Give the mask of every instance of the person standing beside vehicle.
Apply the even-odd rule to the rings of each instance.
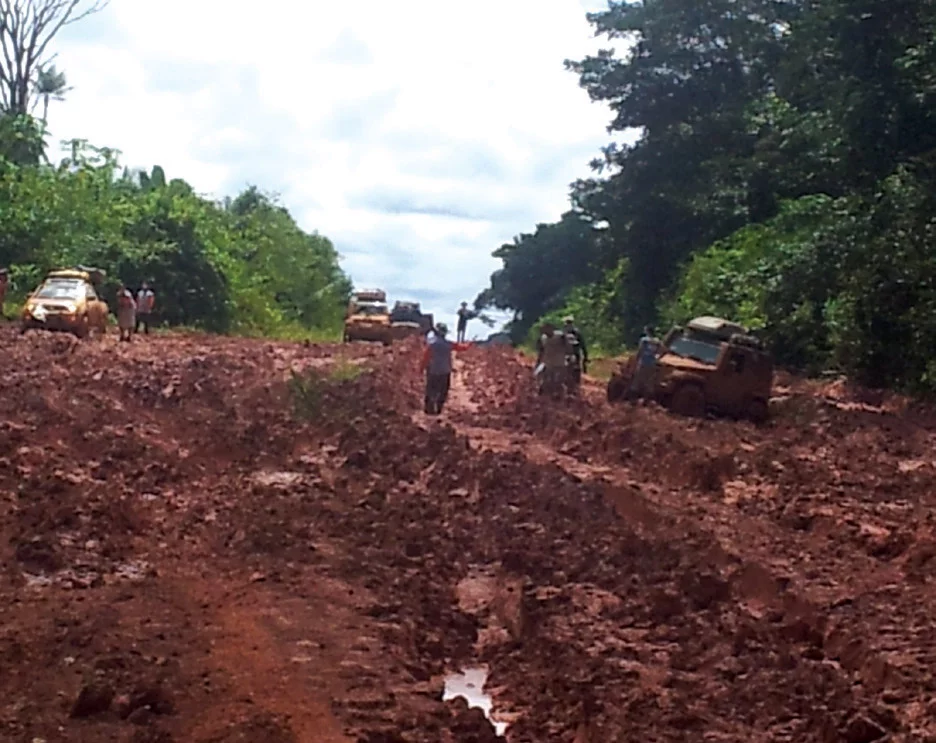
[[[155,295],[148,282],[144,281],[137,295],[136,305],[137,303],[135,326],[135,333],[139,332],[141,325],[144,327],[144,334],[148,335],[155,303]]]
[[[117,300],[118,308],[117,315],[120,341],[125,342],[129,342],[135,329],[136,313],[136,303],[132,293],[125,284],[121,283],[117,295]]]
[[[631,393],[641,396],[649,395],[652,391],[652,378],[661,346],[660,340],[656,339],[650,326],[645,326],[643,335],[640,339],[637,351],[636,366],[631,385]]]

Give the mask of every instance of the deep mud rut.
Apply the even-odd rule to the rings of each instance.
[[[507,722],[510,741],[936,741],[935,652],[934,419],[844,391],[789,382],[768,426],[678,420],[651,406],[608,407],[598,386],[587,386],[583,398],[547,407],[530,391],[528,367],[506,351],[471,349],[459,360],[448,410],[439,419],[422,416],[415,349],[289,345],[196,336],[159,336],[126,346],[0,331],[5,350],[0,368],[0,740],[169,742],[494,741],[495,733],[480,711],[441,701],[445,674],[484,664],[497,717]]]

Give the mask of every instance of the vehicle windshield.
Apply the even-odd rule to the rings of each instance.
[[[704,339],[698,337],[689,337],[685,332],[678,335],[669,342],[668,351],[678,356],[709,364],[715,364],[720,350],[720,343],[714,340]]]
[[[387,304],[378,304],[359,304],[356,309],[356,314],[367,315],[369,316],[374,315],[384,315],[388,313]]]
[[[84,285],[82,281],[73,279],[54,279],[44,282],[37,292],[35,296],[40,299],[74,300],[80,298],[84,292]]]

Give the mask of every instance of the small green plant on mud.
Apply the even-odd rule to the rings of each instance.
[[[329,368],[328,379],[334,382],[354,381],[364,373],[364,369],[360,364],[344,359],[340,359],[336,364]]]
[[[298,373],[294,370],[290,370],[290,378],[287,383],[290,398],[295,416],[300,419],[309,419],[318,417],[321,412],[324,388],[326,383],[319,373],[314,370],[310,370],[304,373]]]

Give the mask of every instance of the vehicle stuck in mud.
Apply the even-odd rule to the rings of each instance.
[[[663,340],[648,386],[650,391],[637,391],[632,384],[637,362],[636,356],[629,357],[613,374],[607,385],[607,399],[612,402],[642,395],[658,402],[677,414],[692,417],[701,417],[708,413],[752,420],[759,423],[768,420],[773,374],[773,359],[761,342],[742,326],[717,317],[698,317],[681,327],[674,327]]]

